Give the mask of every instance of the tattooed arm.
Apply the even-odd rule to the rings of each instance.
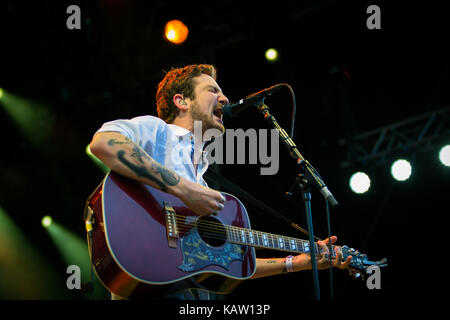
[[[286,263],[286,258],[273,258],[271,259],[256,259],[256,270],[252,278],[253,279],[274,275],[282,274],[287,272]],[[292,264],[293,272],[308,270],[312,270],[312,265],[310,255],[306,254],[298,254],[292,258]],[[346,261],[342,261],[341,255],[337,249],[336,252],[336,256],[332,260],[332,266],[341,269],[347,268],[351,261],[351,256],[347,257]],[[329,268],[329,260],[327,254],[317,255],[317,266],[319,270],[321,270]],[[322,247],[323,252],[328,253],[328,247],[330,240],[333,245],[337,240],[337,236],[333,236],[322,241],[318,241],[318,245]]]
[[[115,132],[102,132],[95,135],[90,145],[91,152],[112,170],[122,175],[151,186],[176,196],[185,202],[187,206],[200,215],[209,215],[219,210],[223,207],[224,199],[222,195],[218,192],[183,178],[171,170],[161,165],[152,158],[141,148],[131,140],[119,133]]]

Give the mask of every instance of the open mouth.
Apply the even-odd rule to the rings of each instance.
[[[221,123],[223,122],[222,119],[222,106],[219,106],[218,108],[217,106],[213,112],[213,115],[216,116]]]

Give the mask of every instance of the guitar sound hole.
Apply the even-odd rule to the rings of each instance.
[[[213,217],[200,217],[197,221],[197,226],[198,232],[200,236],[204,242],[211,246],[217,247],[222,245],[226,243],[227,235],[226,230],[223,224],[217,219]]]

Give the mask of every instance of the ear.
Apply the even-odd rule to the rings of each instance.
[[[173,97],[173,101],[174,103],[180,111],[186,111],[188,110],[188,106],[187,103],[184,98],[182,94],[175,94]]]

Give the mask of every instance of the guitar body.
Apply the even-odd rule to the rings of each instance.
[[[134,298],[163,297],[174,283],[192,278],[209,290],[221,293],[227,293],[236,281],[250,278],[255,273],[256,261],[254,247],[230,243],[226,238],[212,241],[207,237],[208,227],[202,231],[201,225],[216,226],[225,225],[251,229],[246,210],[240,201],[232,195],[223,193],[226,199],[224,209],[216,216],[209,218],[201,218],[192,211],[179,199],[171,195],[122,176],[111,171],[88,199],[87,206],[92,214],[93,229],[90,244],[90,251],[93,267],[99,279],[108,290],[121,297]],[[166,211],[167,205],[174,210],[178,221],[176,237],[169,237]],[[203,219],[213,219],[207,223],[203,223]]]

